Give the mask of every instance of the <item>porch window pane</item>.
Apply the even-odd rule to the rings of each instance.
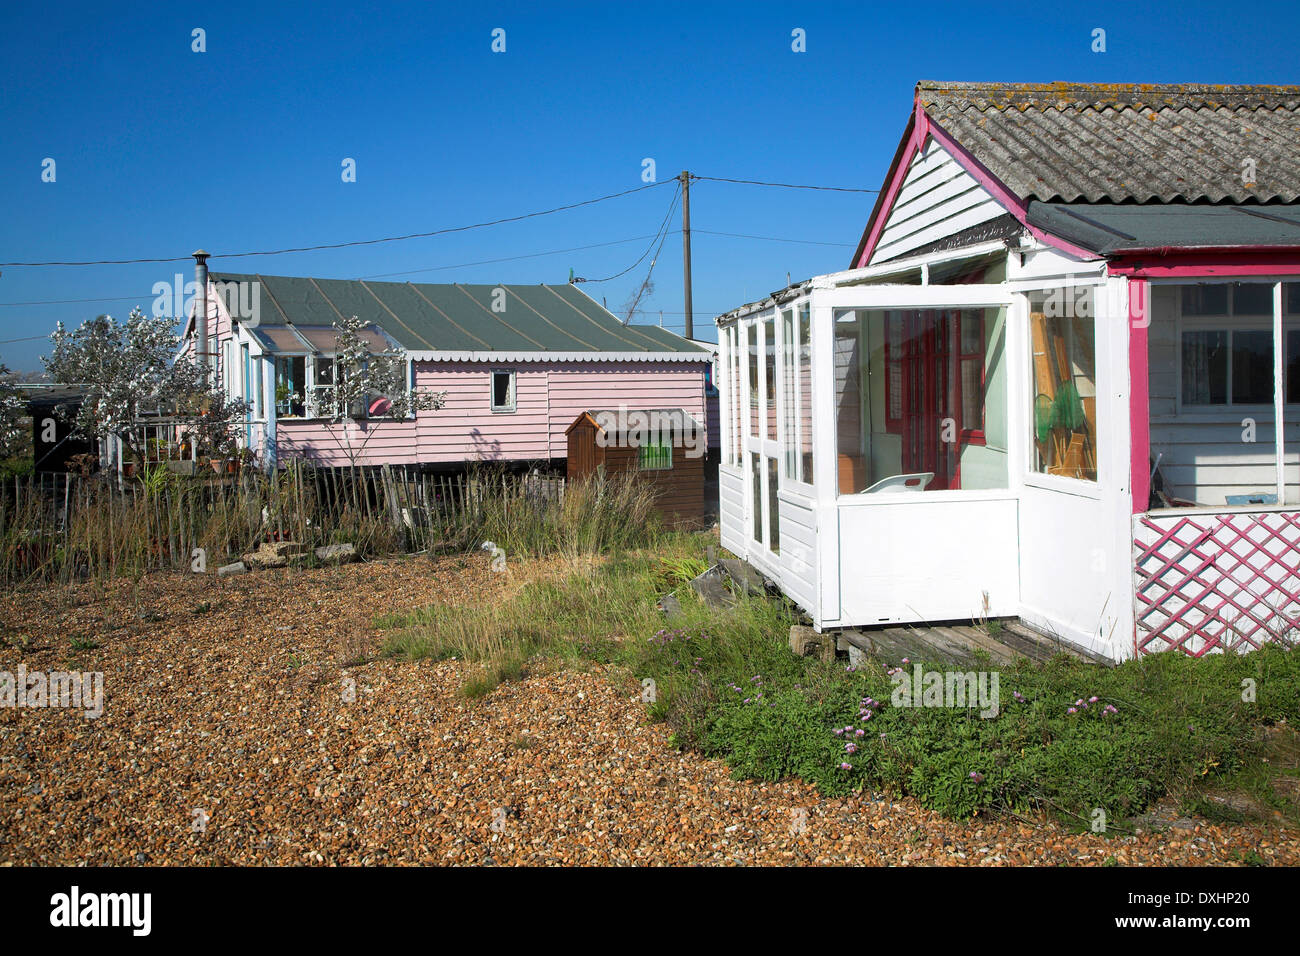
[[[840,494],[852,494],[865,490],[867,441],[862,412],[867,396],[861,380],[865,364],[865,352],[863,324],[856,310],[834,312],[833,367],[837,446],[837,489]]]
[[[1187,405],[1226,405],[1228,390],[1228,352],[1226,331],[1189,331],[1182,334],[1182,404]]]
[[[743,466],[741,455],[741,449],[743,422],[742,403],[744,399],[742,373],[742,357],[739,349],[740,345],[739,327],[729,329],[730,357],[731,366],[728,380],[729,398],[732,410],[731,449],[730,463],[738,468]]]
[[[800,460],[801,477],[804,482],[814,485],[812,394],[812,358],[810,324],[810,307],[806,304],[800,307],[798,319],[799,331],[798,339],[799,345],[799,384],[798,388]]]
[[[1272,301],[1273,283],[1233,283],[1232,288],[1232,314],[1240,316],[1252,316],[1271,317],[1273,313],[1273,305]]]
[[[1300,330],[1291,329],[1286,332],[1286,365],[1285,372],[1286,404],[1300,404]]]
[[[750,474],[752,486],[752,523],[753,539],[757,542],[761,542],[763,525],[762,518],[763,490],[763,473],[760,467],[760,456],[756,453],[750,453]]]
[[[779,513],[778,490],[779,484],[777,462],[775,458],[767,458],[767,493],[769,513],[769,549],[774,553],[779,553],[780,549],[779,540]]]
[[[280,357],[275,358],[275,393],[277,417],[302,417],[305,413],[305,357]]]
[[[782,372],[784,380],[783,393],[784,408],[782,427],[783,456],[785,475],[788,480],[798,481],[797,389],[796,366],[797,350],[795,346],[795,312],[791,309],[782,312]]]
[[[1232,391],[1234,404],[1273,404],[1273,335],[1271,330],[1246,330],[1234,329],[1232,335]]]
[[[760,436],[759,404],[761,396],[761,387],[759,371],[761,326],[755,322],[749,326],[747,332],[749,399],[749,435],[756,438]]]
[[[1032,396],[1031,417],[1034,471],[1090,481],[1097,481],[1096,373],[1095,325],[1091,315],[1047,314],[1044,294],[1030,296],[1030,340],[1032,360]]]
[[[311,414],[317,417],[332,417],[337,411],[335,401],[334,362],[332,358],[320,356],[315,358],[314,377],[312,392]]]
[[[1208,283],[1181,286],[1182,314],[1188,316],[1203,316],[1207,315],[1222,316],[1228,314],[1227,285],[1222,283]]]
[[[834,389],[837,433],[837,482],[840,494],[1007,488],[1005,313],[1002,309],[935,310],[839,311],[834,316]]]
[[[1277,489],[1274,399],[1274,363],[1272,283],[1153,284],[1150,288],[1151,323],[1147,331],[1151,489],[1147,508],[1195,507],[1218,508],[1273,503]],[[1289,400],[1300,400],[1300,343],[1288,328],[1284,330],[1284,393]],[[1289,485],[1295,476],[1290,445],[1285,459]],[[1211,306],[1220,318],[1200,319],[1197,315],[1212,315]]]
[[[768,319],[763,323],[764,335],[764,409],[764,435],[768,440],[777,441],[777,428],[776,411],[777,399],[776,356],[776,326],[774,317]]]

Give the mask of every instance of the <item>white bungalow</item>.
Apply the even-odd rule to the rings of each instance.
[[[850,269],[805,280],[719,317],[722,453],[720,477],[721,542],[776,583],[822,630],[1014,616],[1039,629],[1114,660],[1170,647],[1194,654],[1291,637],[1300,621],[1300,285],[1300,184],[1300,87],[1009,85],[920,83],[905,133]]]

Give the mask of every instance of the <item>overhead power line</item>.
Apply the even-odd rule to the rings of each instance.
[[[718,177],[692,175],[692,179],[737,184],[810,190],[858,193],[878,193],[880,189],[871,189],[847,187],[808,185]]]
[[[267,256],[389,243],[449,234],[520,221],[587,206],[669,184],[676,180],[664,180],[595,198],[539,211],[472,224],[398,236],[270,250],[230,253],[215,253],[214,257],[225,259],[245,257]],[[0,262],[0,268],[9,267],[77,266],[143,264],[185,261],[192,256],[185,256],[106,260],[23,262]]]
[[[678,183],[675,179],[646,184],[603,196],[533,212],[465,225],[403,235],[276,249],[213,254],[225,259],[278,255],[337,249],[389,243],[450,234],[527,220],[600,203],[672,183]],[[15,267],[40,267],[153,264],[189,261],[190,255],[119,259],[26,261],[0,262],[0,268]],[[878,189],[796,184],[722,177],[692,175],[691,179],[737,184],[810,190],[858,193],[879,193]]]
[[[611,276],[595,279],[576,277],[572,280],[576,283],[597,283],[609,281],[621,277],[636,268],[656,247],[662,248],[663,242],[670,231],[668,224],[680,196],[680,188],[674,192],[673,198],[658,230],[645,250],[639,258],[625,269]],[[654,254],[658,255],[657,249]]]
[[[139,300],[146,298],[139,295],[131,296],[105,297],[65,300],[40,300],[0,303],[0,307],[12,307],[46,305],[65,304],[75,304]]]
[[[381,274],[368,275],[360,278],[367,279],[377,279],[395,276],[407,275],[446,270],[536,258],[616,245],[647,239],[658,238],[656,233],[654,236],[646,235],[549,251],[476,261],[457,264]]]
[[[691,232],[699,234],[767,241],[797,244],[806,244],[850,248],[855,248],[855,244],[849,243],[840,243],[824,241],[806,240],[777,237],[729,233],[695,228]]]
[[[661,234],[657,233],[532,253],[380,274],[372,274],[359,277],[365,279],[378,279],[524,260],[612,246],[638,241],[658,240]],[[28,307],[35,306],[142,301],[151,297],[151,295],[126,295],[88,298],[0,302],[0,308]],[[854,244],[733,233],[693,228],[693,233],[735,238],[797,244],[807,244],[849,248]],[[28,339],[0,340],[0,344],[23,341]],[[668,235],[677,234],[681,229],[670,229]]]

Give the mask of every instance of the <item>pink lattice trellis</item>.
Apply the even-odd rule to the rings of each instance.
[[[1176,649],[1197,657],[1214,650],[1248,650],[1273,640],[1291,640],[1300,625],[1300,513],[1268,512],[1213,515],[1140,515],[1134,527],[1136,650],[1140,653]]]

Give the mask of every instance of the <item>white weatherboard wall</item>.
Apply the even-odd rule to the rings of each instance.
[[[742,472],[737,468],[723,465],[719,467],[720,525],[720,539],[723,546],[735,554],[742,556],[746,555],[746,544],[744,508],[745,480]]]
[[[796,604],[811,612],[816,610],[817,581],[816,576],[817,536],[817,513],[813,500],[784,491],[778,492],[781,581],[783,589]]]
[[[892,259],[932,242],[1003,214],[1006,210],[932,138],[928,138],[913,159],[872,254],[870,264]]]

